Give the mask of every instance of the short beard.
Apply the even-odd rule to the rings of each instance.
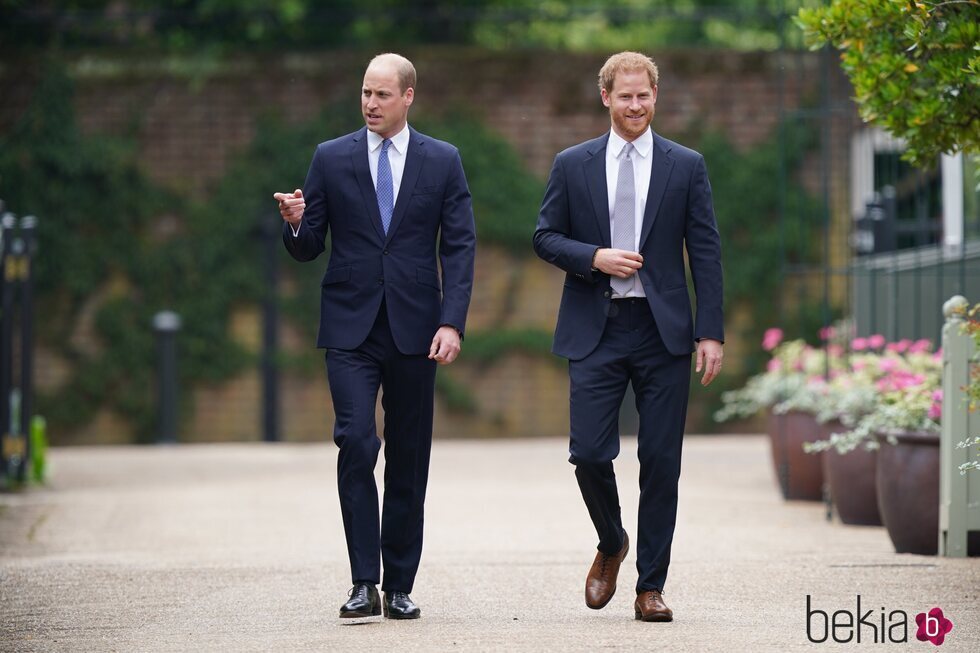
[[[635,137],[642,135],[652,122],[653,112],[649,111],[645,116],[650,119],[641,127],[632,123],[626,119],[620,116],[614,117],[614,124],[619,128],[622,133]]]

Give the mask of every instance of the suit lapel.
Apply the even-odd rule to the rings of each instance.
[[[384,233],[378,205],[376,190],[372,181],[368,159],[367,144],[367,128],[362,128],[353,138],[351,153],[352,162],[358,184],[372,224],[377,234],[382,241],[384,240]]]
[[[660,205],[663,198],[674,163],[673,159],[669,154],[670,146],[654,132],[654,146],[651,152],[652,157],[651,164],[651,179],[643,219],[639,249],[642,250],[655,222]]]
[[[393,211],[391,224],[385,242],[387,244],[403,220],[416,185],[425,156],[424,142],[422,137],[414,129],[410,128],[410,138],[398,196]]]
[[[611,238],[605,160],[606,147],[608,140],[608,134],[596,140],[590,152],[591,156],[584,161],[584,172],[586,177],[587,187],[590,194],[595,215],[602,239],[601,245],[605,247],[611,247]]]

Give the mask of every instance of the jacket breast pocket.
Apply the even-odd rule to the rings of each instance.
[[[349,281],[351,276],[351,266],[345,265],[330,269],[327,270],[320,285],[324,286],[342,283]]]

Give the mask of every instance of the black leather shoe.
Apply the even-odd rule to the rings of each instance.
[[[420,617],[420,610],[406,592],[393,591],[391,592],[385,592],[384,605],[384,617],[392,619],[416,619]]]
[[[349,592],[349,599],[340,609],[340,618],[361,618],[381,615],[381,602],[378,590],[374,584],[356,583]]]

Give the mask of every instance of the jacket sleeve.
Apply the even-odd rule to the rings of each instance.
[[[599,275],[594,275],[592,271],[592,262],[599,245],[574,240],[571,236],[571,219],[566,176],[562,154],[556,157],[551,171],[538,217],[536,229],[533,238],[534,251],[543,260],[586,281],[594,282]]]
[[[443,297],[440,324],[455,327],[462,335],[465,330],[465,322],[472,291],[476,243],[475,225],[471,198],[458,150],[451,161],[447,185],[443,200],[440,232],[439,253],[442,272]]]
[[[293,258],[299,261],[312,261],[325,250],[325,240],[328,230],[329,221],[326,198],[326,180],[323,170],[323,154],[322,145],[315,150],[303,189],[303,194],[306,201],[306,207],[297,233],[294,236],[292,227],[284,221],[282,234],[284,245]]]
[[[695,164],[689,189],[685,227],[685,243],[696,296],[696,310],[694,336],[696,340],[707,338],[724,342],[723,309],[723,276],[721,258],[720,237],[713,208],[711,190],[704,159],[699,155]]]

